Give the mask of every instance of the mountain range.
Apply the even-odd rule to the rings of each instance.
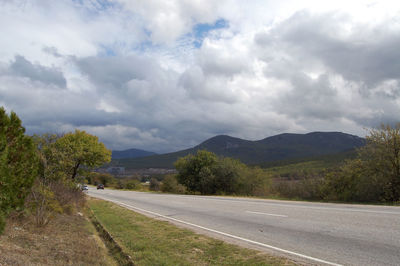
[[[112,165],[124,166],[128,168],[173,168],[173,163],[180,157],[195,153],[199,150],[207,150],[215,153],[221,156],[236,158],[247,164],[260,164],[268,162],[291,159],[316,156],[339,153],[357,148],[365,145],[365,139],[361,138],[357,136],[339,132],[311,132],[313,133],[300,134],[285,133],[255,141],[246,140],[225,135],[219,135],[211,138],[192,148],[171,153],[134,158],[113,159]]]
[[[112,151],[112,159],[135,158],[149,156],[153,155],[157,155],[157,153],[152,152],[133,148],[133,149],[124,150],[120,151]]]

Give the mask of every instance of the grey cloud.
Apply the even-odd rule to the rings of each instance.
[[[204,88],[205,84],[205,79],[204,74],[201,68],[199,67],[192,67],[185,71],[182,75],[180,79],[180,85],[184,87],[187,91],[195,97],[199,95]]]
[[[267,34],[261,34],[257,35],[255,40],[258,45],[269,47],[272,45],[286,49],[294,56],[308,60],[318,60],[333,71],[340,74],[346,79],[358,82],[364,82],[368,88],[372,87],[388,79],[400,79],[400,49],[400,31],[396,29],[391,29],[387,26],[397,21],[389,20],[382,24],[372,26],[354,23],[346,16],[335,12],[326,14],[312,15],[307,12],[298,12],[289,19],[277,27]]]
[[[203,70],[206,75],[211,75],[226,76],[231,77],[242,72],[246,71],[249,67],[247,58],[242,58],[244,57],[237,53],[227,53],[224,49],[224,47],[214,48],[207,45],[203,45],[200,52],[198,56],[199,64]]]
[[[24,123],[31,125],[39,125],[42,123],[56,123],[56,122],[75,125],[77,126],[86,125],[98,126],[101,125],[114,124],[116,120],[115,114],[105,112],[100,110],[96,110],[96,103],[98,99],[98,95],[88,92],[74,93],[67,90],[54,90],[50,89],[44,84],[37,83],[11,76],[0,77],[0,99],[5,102],[10,109],[16,111],[23,119]]]
[[[367,127],[386,121],[393,121],[393,114],[398,113],[400,109],[397,103],[399,99],[400,84],[400,30],[387,26],[394,21],[388,20],[383,24],[372,26],[353,22],[350,18],[337,12],[315,15],[305,12],[299,12],[269,31],[256,34],[254,40],[254,51],[257,57],[265,63],[264,73],[266,77],[290,82],[291,88],[287,90],[282,91],[273,105],[275,110],[292,118],[300,124],[310,128],[310,120],[322,125],[322,121],[331,121],[336,124],[342,121],[353,122],[362,126]]]
[[[289,115],[294,118],[305,117],[316,119],[327,120],[340,118],[343,114],[343,109],[335,88],[330,83],[328,75],[322,75],[314,80],[303,74],[299,73],[296,75],[291,77],[291,81],[294,87],[294,89],[287,93],[282,95],[279,102],[274,104],[276,110]]]
[[[58,58],[62,57],[63,56],[59,53],[57,48],[56,47],[52,47],[46,46],[42,48],[42,52],[43,51],[46,53]]]
[[[125,84],[131,80],[144,80],[151,76],[156,77],[159,73],[159,66],[148,58],[137,56],[131,56],[127,57],[89,57],[76,60],[76,63],[83,72],[89,76],[91,80],[97,84],[102,84],[102,86],[112,86],[116,88],[120,88]]]
[[[212,102],[220,102],[225,103],[232,104],[238,101],[239,95],[232,91],[229,84],[230,78],[224,75],[220,76],[211,75],[203,72],[202,68],[198,66],[193,66],[186,70],[181,76],[179,81],[179,85],[183,87],[188,94],[189,97],[194,100],[200,100]]]
[[[33,64],[22,56],[16,55],[14,60],[9,67],[10,74],[15,76],[26,77],[33,81],[38,81],[42,82],[46,84],[52,84],[57,86],[61,88],[66,88],[67,82],[62,72],[55,68],[46,67],[38,64]]]

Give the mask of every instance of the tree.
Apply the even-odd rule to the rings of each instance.
[[[382,124],[380,128],[370,130],[369,134],[366,138],[367,142],[366,146],[360,149],[359,157],[362,161],[367,175],[374,179],[378,179],[384,188],[384,200],[395,202],[400,200],[400,123],[397,123],[394,127]]]
[[[40,163],[39,171],[39,175],[43,182],[47,182],[51,180],[58,180],[62,179],[66,176],[59,162],[64,160],[65,155],[63,155],[62,151],[58,150],[55,144],[57,140],[61,137],[61,135],[51,134],[46,133],[42,135],[34,135],[33,138],[35,145],[36,145]]]
[[[383,125],[379,128],[370,130],[369,134],[366,138],[366,145],[358,150],[358,156],[356,159],[347,161],[344,166],[337,171],[329,174],[325,177],[326,182],[325,193],[327,199],[331,200],[352,201],[369,202],[388,201],[395,202],[400,201],[400,122],[394,128],[389,125]]]
[[[5,219],[11,210],[15,210],[23,206],[25,198],[29,192],[37,175],[38,169],[38,159],[35,147],[31,138],[25,135],[25,129],[21,126],[21,121],[15,113],[13,112],[8,116],[4,108],[0,108],[0,233],[4,229]]]
[[[188,190],[194,192],[198,191],[205,195],[208,192],[209,188],[206,181],[208,179],[213,179],[211,168],[212,168],[216,165],[218,160],[217,156],[213,153],[205,150],[199,150],[196,155],[190,154],[184,157],[179,158],[175,163],[175,167],[178,171],[177,178],[178,182],[186,186]]]
[[[175,166],[178,171],[177,179],[179,183],[184,185],[192,192],[198,191],[202,194],[233,194],[252,195],[265,196],[268,191],[270,180],[269,176],[266,175],[264,171],[258,168],[250,168],[236,159],[224,157],[217,157],[214,153],[202,150],[199,150],[196,155],[188,155],[177,160]]]
[[[230,194],[238,192],[239,186],[240,177],[245,173],[246,166],[237,159],[229,158],[219,158],[218,164],[214,168],[214,174],[216,177],[214,182],[215,182],[214,188],[216,193],[225,193]]]
[[[93,185],[102,184],[106,187],[116,182],[114,176],[108,173],[103,173],[91,172],[86,175],[86,181],[87,180],[89,184],[95,184]],[[83,183],[85,180],[85,179],[81,179],[83,180],[79,183]]]
[[[84,131],[77,130],[73,133],[68,133],[58,139],[55,143],[56,149],[62,152],[62,156],[60,158],[59,163],[63,170],[71,179],[75,179],[79,169],[89,170],[108,162],[111,160],[111,151],[106,148],[104,144],[98,141],[98,137],[89,134]]]

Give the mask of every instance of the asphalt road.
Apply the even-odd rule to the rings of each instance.
[[[400,265],[400,207],[360,205],[316,203],[225,197],[178,195],[136,192],[89,188],[88,192],[90,196],[112,201],[126,207],[148,215],[170,220],[188,227],[214,235],[219,235],[226,239],[256,247],[283,256],[287,256],[309,264],[354,265]]]

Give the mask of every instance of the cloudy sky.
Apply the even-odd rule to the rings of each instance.
[[[400,1],[331,1],[183,0],[170,1],[136,0],[0,0],[0,105],[19,114],[29,134],[49,132],[66,132],[80,129],[96,135],[111,149],[139,148],[159,152],[168,152],[190,147],[218,134],[224,134],[254,140],[285,132],[302,133],[313,131],[339,131],[364,136],[368,128],[384,123],[398,122],[400,111]]]

